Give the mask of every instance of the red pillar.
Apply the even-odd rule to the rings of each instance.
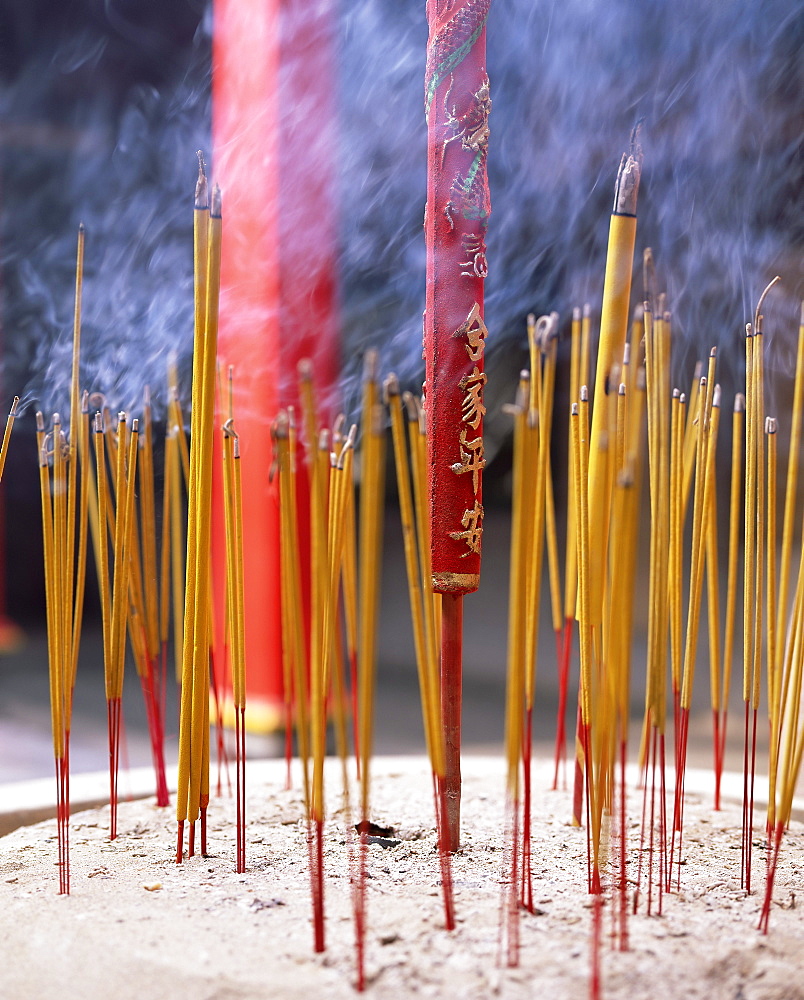
[[[222,186],[224,222],[219,357],[222,366],[235,366],[235,416],[242,454],[248,728],[268,733],[283,724],[278,509],[276,489],[268,483],[272,460],[269,426],[280,407],[296,403],[296,366],[301,357],[313,358],[319,398],[331,400],[337,375],[338,340],[335,288],[334,125],[331,16],[298,0],[215,0],[213,33],[213,175]],[[216,673],[222,678],[225,569],[220,464],[215,465],[213,548],[216,612]]]

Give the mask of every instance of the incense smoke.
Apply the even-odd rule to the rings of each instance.
[[[784,282],[767,303],[770,367],[791,375],[801,278],[802,215],[799,51],[804,41],[803,14],[783,0],[753,5],[699,0],[641,5],[632,0],[533,4],[518,0],[494,5],[488,28],[488,64],[493,100],[489,170],[492,193],[486,309],[490,338],[489,433],[495,435],[494,408],[513,394],[513,375],[523,362],[526,312],[559,310],[565,326],[572,306],[587,301],[599,309],[608,221],[617,164],[633,124],[643,118],[644,171],[639,204],[638,249],[652,245],[674,317],[676,348],[674,377],[687,387],[695,357],[721,346],[721,378],[736,380],[741,366],[742,330],[763,285],[777,272]],[[80,219],[88,230],[84,320],[84,381],[109,395],[112,407],[137,408],[144,382],[163,386],[166,355],[177,350],[187,378],[192,332],[190,214],[196,147],[209,148],[209,65],[211,16],[178,1],[163,5],[159,23],[130,23],[108,3],[104,19],[86,14],[27,48],[17,64],[7,59],[0,84],[3,302],[6,395],[21,387],[45,409],[67,409],[75,230]],[[325,168],[338,170],[340,265],[345,404],[353,409],[361,352],[370,345],[380,346],[382,369],[393,368],[413,388],[421,382],[421,316],[424,299],[425,140],[423,78],[426,31],[423,5],[361,0],[341,6],[337,22],[338,116]],[[148,54],[147,67],[131,65],[131,52]]]

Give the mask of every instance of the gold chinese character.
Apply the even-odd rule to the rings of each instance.
[[[458,475],[471,472],[473,477],[473,490],[477,494],[479,483],[479,476],[485,465],[482,435],[469,441],[467,437],[467,432],[464,428],[460,434],[459,441],[461,446],[460,450],[461,462],[452,464],[450,469]]]
[[[462,378],[459,383],[460,388],[466,393],[462,402],[462,420],[475,429],[479,426],[481,420],[486,411],[482,401],[483,388],[487,380],[487,376],[475,367],[472,373]]]
[[[460,557],[467,557],[470,553],[479,554],[483,529],[478,522],[484,517],[484,510],[482,505],[476,501],[473,509],[464,511],[461,523],[466,530],[459,532],[450,532],[450,537],[456,540],[465,540],[468,548]]]
[[[485,244],[481,235],[467,234],[462,237],[462,245],[468,259],[458,265],[462,268],[460,272],[461,276],[485,278],[488,274],[488,267]]]
[[[466,337],[468,342],[464,345],[471,361],[476,362],[483,356],[485,341],[488,331],[480,314],[480,306],[475,302],[466,320],[452,335],[457,338]]]

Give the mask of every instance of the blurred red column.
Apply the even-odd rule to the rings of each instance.
[[[337,130],[335,124],[334,12],[332,2],[311,4],[301,0],[215,0],[213,34],[213,175],[222,186],[224,223],[219,354],[221,366],[234,365],[236,425],[242,445],[247,694],[247,724],[252,731],[271,732],[283,723],[278,507],[276,487],[268,483],[272,456],[269,428],[279,408],[298,404],[296,369],[299,359],[312,358],[323,420],[331,419],[338,371],[339,346],[336,292],[336,248],[335,175]],[[225,567],[220,466],[216,461],[213,503],[213,559],[216,607],[215,658],[218,679],[223,677]],[[302,511],[306,508],[302,482]]]

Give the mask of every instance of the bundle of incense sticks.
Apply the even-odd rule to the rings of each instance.
[[[195,853],[195,824],[200,817],[202,855],[206,854],[206,814],[209,801],[209,708],[210,686],[209,654],[211,622],[210,609],[210,563],[212,458],[222,224],[220,190],[216,185],[210,199],[203,159],[199,153],[199,172],[195,195],[194,209],[195,335],[193,361],[191,428],[188,487],[187,557],[183,643],[177,801],[177,862],[182,861],[184,825],[189,822],[188,857]]]
[[[607,882],[616,899],[616,937],[622,949],[628,946],[627,914],[646,898],[647,913],[662,912],[662,895],[681,883],[684,786],[697,649],[705,575],[715,778],[715,808],[719,808],[736,617],[740,518],[744,519],[743,699],[745,704],[742,883],[751,892],[757,728],[763,658],[767,663],[770,776],[767,879],[761,926],[767,930],[775,866],[804,750],[804,730],[799,719],[801,614],[798,589],[792,609],[788,600],[804,372],[800,328],[780,567],[777,572],[777,419],[766,416],[762,304],[777,278],[763,292],[746,336],[746,388],[734,398],[725,630],[721,639],[716,463],[722,392],[716,381],[717,351],[712,347],[705,376],[698,365],[689,397],[671,386],[672,320],[664,295],[657,294],[652,253],[644,254],[644,301],[632,323],[630,343],[622,304],[604,296],[595,397],[580,378],[580,309],[573,312],[570,381],[571,398],[564,635],[561,650],[555,782],[561,754],[573,611],[577,619],[580,656],[575,821],[587,825],[589,891],[595,895],[595,934],[600,935],[600,907]],[[506,723],[508,834],[504,953],[510,965],[518,962],[518,913],[530,905],[529,733],[538,609],[543,544],[553,547],[549,461],[553,367],[550,338],[554,317],[528,321],[532,368],[522,374],[515,404],[509,408],[515,424]],[[650,503],[649,610],[645,671],[646,700],[640,753],[644,791],[638,868],[629,868],[625,786],[634,591],[639,523],[645,410]],[[619,298],[627,303],[634,235],[623,250],[620,226],[612,226],[606,282],[617,269]],[[633,149],[620,168],[616,206],[621,204],[625,174],[638,170],[639,156]],[[664,746],[668,709],[668,672],[672,687],[673,746]],[[740,509],[744,423],[746,427],[744,508]],[[666,763],[672,748],[675,784],[671,791]],[[599,967],[592,974],[592,995],[600,992]],[[685,565],[689,567],[686,614],[683,606]],[[556,588],[555,570],[549,567],[551,597]],[[632,179],[630,191],[634,211],[637,185]],[[631,878],[637,885],[632,900],[627,887]]]
[[[88,409],[80,404],[79,369],[85,231],[82,224],[78,229],[70,400],[69,437],[63,432],[60,415],[54,412],[51,431],[46,434],[43,414],[37,412],[37,446],[42,516],[52,733],[57,785],[57,815],[59,854],[59,892],[70,892],[69,845],[69,751],[73,693],[79,652],[85,581],[89,474],[88,469]],[[10,416],[2,453],[4,459],[12,422]],[[81,466],[80,485],[78,477],[79,458]]]
[[[562,608],[551,444],[561,322],[557,314],[527,320],[530,368],[522,373],[513,407],[514,459],[506,728],[507,849],[503,926],[506,962],[519,961],[519,911],[533,908],[531,821],[531,744],[544,552],[560,679],[554,784],[563,758],[573,636],[577,630],[579,669],[573,819],[587,830],[587,886],[594,897],[592,995],[600,993],[599,945],[604,894],[613,895],[617,947],[628,948],[628,912],[662,913],[663,896],[681,882],[686,764],[705,579],[716,806],[723,772],[743,521],[743,700],[745,705],[742,882],[752,892],[755,777],[764,660],[769,732],[768,862],[760,928],[768,930],[774,880],[804,750],[800,705],[804,672],[804,557],[790,599],[804,379],[804,308],[799,334],[781,546],[777,534],[778,421],[765,413],[764,303],[777,278],[763,292],[745,336],[746,384],[734,397],[724,624],[721,620],[716,472],[722,392],[717,382],[717,350],[695,371],[689,393],[671,387],[673,321],[649,249],[643,257],[643,300],[628,323],[640,152],[634,141],[618,172],[604,287],[594,393],[590,392],[591,309],[574,310],[571,327],[567,531]],[[142,420],[120,413],[114,428],[105,401],[78,391],[84,232],[79,230],[69,436],[54,413],[50,432],[37,417],[54,751],[57,774],[60,892],[68,892],[69,736],[84,594],[84,563],[91,525],[100,585],[110,740],[111,836],[115,836],[123,672],[128,639],[146,698],[160,801],[165,802],[162,705],[171,604],[174,610],[174,642],[182,649],[177,863],[183,859],[183,827],[190,822],[189,855],[194,854],[194,825],[201,818],[201,853],[206,853],[206,811],[209,803],[211,594],[209,544],[221,227],[219,191],[210,198],[202,160],[195,197],[196,325],[190,448],[185,437],[174,362],[169,365],[161,546],[157,544],[149,390],[144,390]],[[370,788],[386,423],[391,427],[427,754],[432,771],[436,831],[446,928],[455,926],[443,705],[442,599],[434,590],[426,474],[431,412],[389,375],[381,401],[376,356],[366,357],[361,430],[321,426],[309,362],[300,365],[301,435],[292,409],[278,415],[273,430],[281,534],[282,620],[288,724],[297,728],[308,836],[315,951],[325,949],[324,768],[330,719],[342,765],[342,789],[352,883],[359,989],[365,985],[367,847],[372,828]],[[231,668],[237,744],[237,870],[245,870],[245,685],[240,454],[230,370],[222,446],[226,552],[226,640]],[[639,757],[644,791],[637,863],[630,856],[625,792],[641,483],[646,474],[649,492],[648,633],[645,651],[645,706]],[[303,463],[310,482],[309,523],[303,523],[297,478]],[[351,754],[360,788],[358,823],[352,824]],[[101,401],[94,419],[94,474],[89,449],[90,403]],[[14,401],[0,455],[2,464],[17,407]],[[184,542],[182,478],[187,490],[186,556]],[[666,726],[673,720],[672,746],[666,747]],[[355,467],[359,472],[359,508],[355,501]],[[672,752],[674,787],[666,766]]]
[[[180,859],[182,819],[191,818],[191,854],[193,821],[202,814],[202,851],[205,846],[203,819],[209,784],[209,661],[211,645],[211,595],[208,544],[200,544],[209,531],[209,466],[212,450],[210,434],[204,436],[207,456],[199,455],[200,430],[195,430],[195,465],[190,456],[179,399],[175,359],[168,363],[161,534],[158,540],[150,389],[144,387],[141,419],[120,412],[114,425],[104,395],[79,391],[80,334],[85,231],[79,227],[69,433],[63,432],[60,414],[55,414],[47,434],[43,414],[37,414],[37,440],[43,525],[52,725],[57,777],[61,892],[69,892],[69,745],[72,693],[76,676],[84,599],[86,552],[91,534],[99,585],[109,737],[110,837],[117,837],[118,778],[123,726],[122,702],[127,641],[130,646],[144,698],[155,773],[157,804],[169,804],[164,753],[164,722],[171,606],[177,679],[183,691],[180,743],[180,781],[177,808],[180,819]],[[230,387],[223,446],[227,528],[227,641],[237,719],[237,791],[241,807],[236,856],[238,868],[245,866],[245,670],[243,640],[242,520],[239,470],[240,456]],[[220,195],[215,189],[210,214],[203,161],[200,156],[195,215],[202,215],[209,232],[197,223],[197,325],[200,337],[195,376],[195,421],[212,417],[215,351],[214,321],[205,319],[216,315],[220,238]],[[16,398],[6,426],[0,457],[0,469],[4,463],[18,402]],[[94,418],[94,469],[89,448],[90,406],[97,407]],[[198,404],[198,393],[205,389],[206,410]],[[184,490],[189,514],[184,524]]]

